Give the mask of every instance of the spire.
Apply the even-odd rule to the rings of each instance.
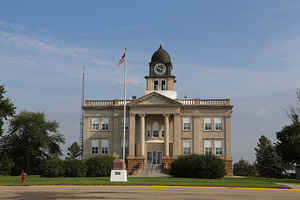
[[[162,45],[161,43],[159,49],[162,49]]]

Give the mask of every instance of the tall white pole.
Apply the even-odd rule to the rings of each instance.
[[[82,154],[83,152],[83,142],[84,126],[84,111],[83,109],[85,97],[85,68],[83,65],[82,80],[82,88],[81,105],[81,111],[80,128],[80,141],[81,153],[80,157],[82,160],[83,156]]]
[[[125,47],[125,51],[124,53],[125,57],[124,68],[124,105],[123,122],[123,160],[125,164],[125,147],[126,143],[125,141],[126,137],[125,139],[126,127],[126,102],[127,104],[126,97],[126,89],[127,73],[127,52]]]

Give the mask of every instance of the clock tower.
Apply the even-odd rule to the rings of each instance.
[[[170,57],[167,51],[162,48],[161,44],[159,48],[152,56],[151,61],[149,64],[149,76],[145,77],[147,85],[145,91],[145,95],[150,93],[153,92],[157,92],[170,98],[175,99],[177,98],[177,94],[175,90],[174,89],[174,85],[176,81],[175,76],[171,75],[172,70],[173,68]]]

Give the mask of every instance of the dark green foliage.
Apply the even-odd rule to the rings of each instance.
[[[270,140],[266,137],[265,136],[261,136],[258,141],[257,146],[255,149],[256,155],[256,164],[257,170],[260,175],[264,177],[271,177],[275,178],[278,177],[282,177],[284,168],[283,165],[281,158],[277,153],[273,145]]]
[[[256,174],[256,168],[255,164],[252,164],[252,165],[243,159],[240,160],[236,163],[234,163],[233,170],[233,174],[236,176],[248,176],[249,174],[254,175]]]
[[[278,153],[282,158],[284,162],[290,165],[296,164],[300,165],[300,122],[296,113],[295,112],[292,116],[291,114],[292,124],[287,126],[286,126],[280,131],[276,133],[277,138],[278,142],[276,144],[276,149]]]
[[[64,168],[64,161],[59,159],[60,158],[55,158],[45,161],[45,162],[42,166],[41,175],[47,177],[57,177],[64,176],[65,171]]]
[[[12,171],[13,164],[11,160],[8,157],[6,153],[7,152],[4,152],[0,153],[0,175],[10,175]]]
[[[81,154],[81,149],[79,145],[78,146],[77,142],[75,142],[69,147],[68,148],[68,154],[67,152],[68,157],[67,158],[73,159],[77,159]]]
[[[85,163],[85,161],[81,160],[72,159],[68,159],[64,161],[64,172],[65,170],[64,176],[69,177],[85,177],[87,173],[87,167]]]
[[[172,163],[170,171],[170,174],[176,177],[195,178],[209,178],[211,179],[216,178],[220,178],[224,177],[225,173],[225,165],[223,160],[212,155],[198,155],[194,154],[192,155],[180,156]]]
[[[23,169],[27,174],[39,174],[41,164],[46,160],[50,158],[54,158],[61,154],[61,149],[59,145],[64,143],[64,137],[57,132],[58,127],[58,123],[54,121],[46,121],[44,113],[22,112],[13,118],[10,122],[9,133],[5,142],[5,147],[7,148],[8,156],[14,162],[12,173],[14,175],[19,175]]]
[[[3,132],[3,128],[4,120],[6,120],[9,118],[7,117],[12,117],[15,113],[15,107],[13,103],[11,102],[9,98],[4,98],[4,94],[6,93],[5,89],[3,85],[0,85],[0,136],[2,136]]]
[[[97,156],[90,158],[86,160],[86,164],[88,169],[87,174],[88,177],[106,177],[110,176],[111,171],[113,167],[113,163],[114,157],[109,155],[100,155],[102,156]]]

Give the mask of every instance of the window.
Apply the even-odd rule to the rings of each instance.
[[[166,90],[166,81],[165,80],[161,80],[161,90]]]
[[[186,130],[191,130],[191,118],[189,117],[184,117],[183,120],[183,129]]]
[[[163,125],[161,128],[161,136],[164,137],[165,135],[165,129]]]
[[[211,155],[212,153],[212,141],[206,140],[204,142],[204,149],[205,155]]]
[[[212,122],[210,118],[205,118],[204,121],[204,130],[207,131],[212,130]]]
[[[155,80],[154,83],[154,90],[158,90],[158,80]]]
[[[108,140],[101,140],[101,150],[102,154],[108,154],[108,149],[109,147]]]
[[[151,137],[151,131],[150,126],[147,126],[146,129],[146,135],[147,137]]]
[[[191,140],[184,140],[183,143],[184,150],[184,154],[191,154]]]
[[[152,131],[152,136],[155,137],[159,137],[159,126],[158,122],[154,122],[153,124]]]
[[[92,118],[92,130],[99,130],[99,118]]]
[[[109,130],[109,119],[107,118],[103,118],[101,121],[101,129],[104,130]]]
[[[99,146],[99,140],[91,140],[91,148],[92,146],[91,151],[92,155],[98,154]]]
[[[215,130],[223,130],[222,123],[222,119],[220,118],[215,118],[214,120]]]
[[[220,141],[215,141],[215,149],[216,155],[222,155],[223,151],[222,153],[222,142]]]

